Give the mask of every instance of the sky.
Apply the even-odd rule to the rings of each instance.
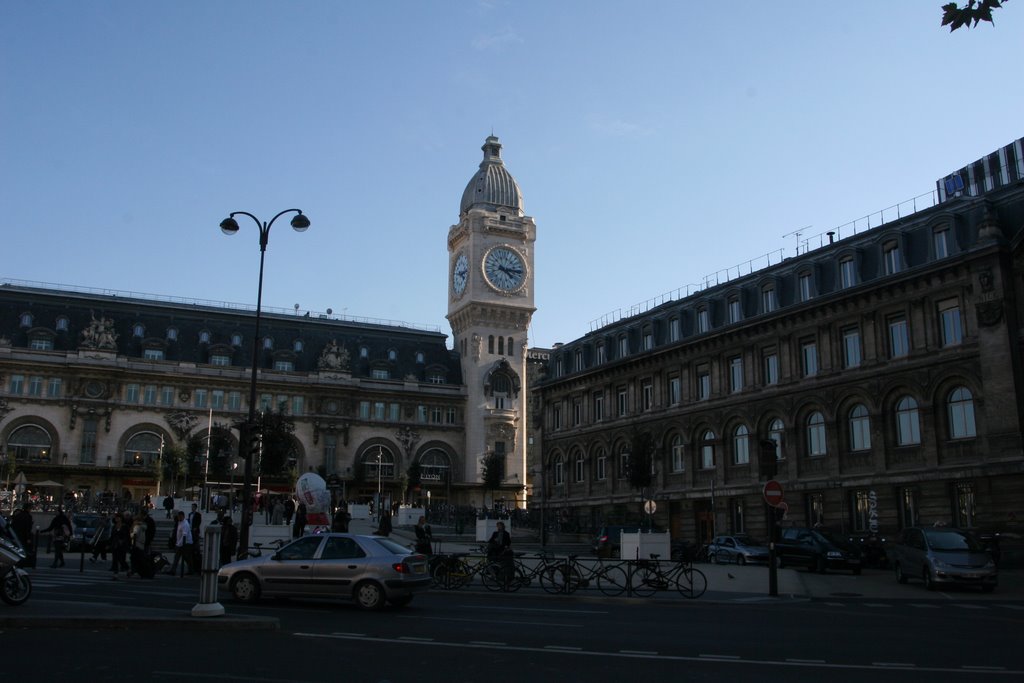
[[[452,333],[447,322],[448,228],[457,222],[462,192],[482,160],[481,144],[492,133],[501,139],[506,166],[522,188],[526,214],[536,219],[535,304],[530,346],[543,347],[580,338],[610,314],[750,264],[794,254],[803,240],[917,197],[926,206],[937,179],[1024,135],[1024,89],[1018,73],[1024,33],[1024,7],[1012,2],[995,12],[995,24],[951,33],[940,25],[942,0],[861,0],[856,3],[810,0],[717,2],[570,0],[405,1],[281,0],[78,1],[6,0],[0,4],[0,206],[3,210],[1,279],[255,305],[259,260],[258,230],[247,218],[232,238],[217,227],[231,211],[247,211],[267,221],[283,209],[302,208],[313,225],[300,235],[281,220],[270,229],[263,294],[265,307],[397,321]]]

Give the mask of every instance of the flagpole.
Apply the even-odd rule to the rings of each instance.
[[[209,466],[211,445],[212,425],[212,403],[209,411],[206,454],[204,473],[204,482],[202,494],[203,496],[203,506],[204,511],[209,511],[208,501],[209,497],[207,489],[208,485]]]

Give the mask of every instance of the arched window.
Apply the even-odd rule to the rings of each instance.
[[[125,447],[123,461],[125,466],[146,467],[153,467],[159,460],[162,441],[160,435],[150,432],[143,432],[136,434],[129,439]]]
[[[749,431],[745,425],[738,425],[734,431],[733,438],[733,448],[734,464],[740,465],[749,463]]]
[[[850,447],[851,451],[857,451],[870,450],[871,446],[870,427],[870,420],[868,412],[866,408],[863,404],[857,404],[851,410],[849,414],[849,431]]]
[[[138,323],[133,326],[133,336],[139,338],[144,337],[145,333],[145,327],[140,323]]]
[[[302,340],[296,339],[293,343],[293,351],[296,353],[301,353],[304,349],[304,344]]]
[[[8,450],[12,452],[17,463],[45,463],[51,461],[51,440],[49,434],[39,426],[33,425],[28,425],[17,428],[8,438]]]
[[[397,359],[397,350],[395,349],[389,349],[388,352],[388,360],[392,362],[396,361]]]
[[[432,448],[424,453],[419,459],[420,471],[420,479],[424,482],[443,482],[447,481],[450,468],[450,462],[447,454],[442,449]]]
[[[618,477],[623,479],[628,477],[629,472],[630,452],[628,446],[622,445],[619,450],[618,463]]]
[[[505,409],[512,392],[512,383],[508,375],[502,372],[496,372],[491,379],[491,386],[495,404],[495,409],[501,410]]]
[[[206,330],[201,330],[198,337],[200,344],[208,344],[210,341],[210,332]]]
[[[714,445],[715,435],[713,431],[707,430],[702,434],[701,441],[701,469],[713,469],[715,466],[715,452]]]
[[[961,386],[954,389],[949,395],[947,403],[948,409],[949,433],[951,438],[955,439],[974,438],[976,434],[975,417],[972,393],[965,387]]]
[[[369,354],[368,347],[364,346],[359,346],[359,357],[362,359],[367,359]]]
[[[231,336],[231,345],[239,348],[242,344],[242,335],[236,333]]]
[[[575,481],[578,483],[585,481],[585,466],[586,462],[583,453],[578,453],[575,458],[574,466],[575,472]]]
[[[814,412],[807,418],[807,447],[809,456],[824,456],[827,452],[826,442],[825,421],[823,415],[819,412]]]
[[[273,350],[273,338],[268,336],[263,339],[263,349],[268,350]]]
[[[419,351],[415,353],[415,362],[418,364],[423,364],[425,361],[425,357],[423,353],[424,352],[419,352]]]
[[[504,346],[505,338],[499,335],[498,340],[498,355],[504,355],[505,351]]]
[[[903,446],[921,444],[919,412],[916,400],[910,396],[904,396],[898,401],[896,410],[897,444]]]
[[[69,319],[65,316],[59,316],[56,320],[56,331],[67,331],[69,326]]]
[[[363,464],[364,474],[366,481],[371,481],[379,478],[386,479],[393,479],[395,475],[395,457],[389,448],[385,446],[373,446],[363,453],[361,460]]]
[[[21,327],[27,328],[31,328],[34,322],[34,318],[32,314],[28,313],[23,313],[20,318],[20,323]]]
[[[562,456],[558,455],[554,459],[552,464],[554,485],[560,485],[564,483],[564,464]]]
[[[671,454],[671,466],[672,472],[677,473],[685,471],[685,461],[684,457],[685,453],[684,445],[682,437],[678,435],[673,435],[670,446]]]
[[[784,431],[784,425],[781,419],[776,418],[770,423],[769,428],[768,438],[775,442],[776,459],[780,460],[784,459],[783,443]]]
[[[607,477],[607,456],[605,452],[602,448],[598,448],[595,454],[595,479],[599,481],[604,481]]]

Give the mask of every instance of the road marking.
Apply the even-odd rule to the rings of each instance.
[[[985,606],[971,604],[956,603],[955,606],[965,609],[984,610],[988,608]]]
[[[465,605],[458,606],[465,609],[472,609],[506,612],[518,611],[525,612],[556,613],[579,614],[591,615],[594,614],[609,614],[609,611],[587,610],[557,609],[535,608],[509,607],[479,606]]]
[[[410,619],[418,621],[431,620],[477,623],[482,623],[481,619],[446,617],[433,617],[417,615],[404,615],[397,618],[402,619]],[[508,621],[507,625],[523,625],[544,626],[564,628],[583,628],[583,624],[547,622]],[[484,623],[493,623],[489,621]]]
[[[433,648],[446,647],[456,649],[492,649],[504,652],[513,652],[556,654],[602,658],[644,659],[677,662],[717,663],[766,667],[839,669],[844,670],[892,670],[898,668],[912,668],[916,671],[937,673],[964,672],[965,667],[916,666],[909,664],[883,663],[862,664],[790,661],[732,658],[713,656],[656,655],[560,648],[501,644],[496,645],[459,642],[433,641],[422,645]],[[388,646],[395,642],[394,637],[355,637],[331,634],[302,632],[292,632],[295,637],[347,640],[356,640]],[[970,669],[974,674],[1011,675],[1024,675],[1024,670],[1001,669],[997,670]],[[417,641],[407,641],[408,645],[417,645]]]
[[[564,646],[560,646],[548,645],[543,647],[546,650],[564,651],[571,652],[578,652],[582,651],[582,647]]]
[[[828,606],[835,607],[846,607],[846,603],[828,602],[823,603]]]
[[[933,604],[915,603],[911,603],[912,608],[913,607],[927,609],[938,609],[939,607]]]
[[[912,663],[896,662],[872,662],[872,666],[888,668],[914,668],[916,665]]]
[[[787,658],[786,661],[791,663],[814,664],[824,664],[826,660],[814,659],[805,659]]]
[[[366,634],[362,633],[344,632],[335,632],[331,635],[346,637],[360,638],[365,637]]]
[[[1005,667],[992,666],[972,665],[963,665],[962,668],[966,670],[977,671],[1005,671]]]
[[[499,647],[503,647],[507,644],[503,642],[489,641],[468,641],[473,645],[490,646]]]
[[[726,661],[740,660],[742,657],[731,655],[703,654],[699,654],[699,658],[703,659],[716,660],[728,660]]]
[[[879,603],[863,603],[863,606],[867,607],[876,608],[889,608],[893,606],[891,604]]]
[[[655,656],[659,655],[657,651],[651,651],[629,650],[619,650],[619,653],[624,654],[640,655]]]
[[[171,677],[177,679],[201,679],[251,681],[257,683],[294,683],[294,679],[285,679],[258,677],[248,676],[228,675],[220,673],[214,674],[199,673],[190,671],[151,671],[149,676]]]
[[[433,638],[426,637],[404,636],[399,636],[397,640],[408,641],[429,642],[433,642]]]

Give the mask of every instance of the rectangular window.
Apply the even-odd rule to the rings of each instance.
[[[806,341],[801,344],[802,373],[804,377],[811,377],[816,375],[818,371],[818,360],[816,342],[812,341]]]
[[[433,373],[427,376],[428,383],[435,384],[445,384],[445,375]]]
[[[708,368],[698,369],[696,391],[698,400],[706,400],[710,398],[711,390],[711,377]]]
[[[125,398],[125,402],[131,404],[135,404],[139,403],[140,397],[140,385],[132,383],[127,385],[126,384]]]
[[[83,422],[83,429],[82,440],[80,450],[80,463],[85,464],[91,464],[95,462],[95,458],[97,437],[97,427],[98,421],[94,418],[86,418]]]
[[[53,342],[51,339],[39,338],[33,338],[30,342],[30,349],[35,350],[47,350],[45,351],[53,350]]]
[[[160,349],[153,349],[149,348],[143,350],[143,359],[148,360],[153,360],[160,361],[164,360],[164,350]]]
[[[775,290],[773,287],[768,287],[762,290],[762,311],[765,313],[769,313],[775,311],[777,307],[777,302]]]
[[[230,356],[222,354],[213,354],[210,358],[210,364],[216,366],[231,366],[231,360]]]
[[[824,525],[824,499],[822,493],[812,493],[807,495],[806,499],[807,505],[807,517],[809,526],[815,526]]]
[[[681,330],[680,319],[676,317],[669,319],[669,342],[675,342],[681,340]]]
[[[714,469],[715,465],[714,458],[714,444],[706,443],[701,446],[701,465],[702,469]]]
[[[237,411],[241,410],[241,392],[233,391],[228,394],[228,409],[233,411]]]
[[[606,362],[606,352],[604,344],[600,344],[596,347],[597,355],[597,363],[602,364]]]
[[[800,275],[798,279],[800,298],[801,302],[810,300],[812,296],[812,275],[804,273]]]
[[[705,333],[710,330],[709,311],[705,307],[697,311],[697,321],[698,333]]]
[[[273,407],[273,396],[270,394],[261,394],[259,398],[259,410],[266,412],[267,411],[271,411]]]
[[[866,490],[856,490],[851,493],[851,525],[854,532],[865,532],[869,530],[869,516],[870,512],[869,507],[869,492]]]
[[[555,361],[555,371],[554,373],[556,377],[564,376],[564,365],[562,357],[557,357]]]
[[[324,443],[323,454],[324,462],[329,473],[335,473],[335,462],[337,451],[337,435],[328,433],[324,435]]]
[[[303,396],[293,396],[291,400],[291,409],[292,415],[299,416],[303,415],[304,409],[304,400]]]
[[[628,394],[626,388],[619,388],[617,392],[617,400],[618,416],[621,417],[628,415]]]
[[[901,528],[906,528],[918,525],[917,503],[916,502],[917,497],[915,489],[911,488],[904,488],[900,490],[900,524]]]
[[[847,259],[840,262],[840,285],[843,289],[851,287],[856,284],[856,262],[852,259]]]
[[[382,401],[373,402],[373,419],[379,421],[385,420],[387,413],[387,404]]]
[[[628,337],[624,335],[619,338],[618,353],[619,358],[623,358],[629,355],[629,350]]]
[[[744,384],[743,377],[743,366],[742,357],[737,356],[729,359],[730,392],[735,393],[740,392],[743,388]]]
[[[28,396],[38,397],[42,396],[43,387],[44,381],[42,376],[30,376],[28,384]]]
[[[427,410],[426,406],[422,405],[418,405],[416,414],[417,418],[417,422],[422,423],[427,423]]]
[[[733,298],[728,302],[729,322],[732,323],[736,323],[742,321],[742,308],[739,298]]]
[[[668,381],[669,404],[673,406],[681,404],[681,378],[677,375],[669,378]]]
[[[400,404],[396,403],[390,403],[389,406],[389,411],[388,420],[394,422],[398,422],[400,419]]]
[[[556,404],[552,406],[552,429],[557,430],[562,427],[561,410],[561,404]]]
[[[10,376],[9,387],[9,394],[14,395],[21,395],[24,390],[24,376],[19,374],[13,374]]]
[[[960,311],[957,299],[949,299],[938,303],[938,308],[940,321],[941,339],[941,345],[945,347],[958,345],[962,343],[963,333]]]
[[[683,472],[685,469],[685,448],[681,439],[677,438],[672,444],[671,449],[671,461],[672,471],[675,473]]]
[[[286,372],[290,372],[294,370],[294,365],[292,361],[278,360],[274,362],[274,370],[279,371]]]
[[[950,233],[948,229],[942,229],[934,231],[933,235],[934,255],[936,259],[941,259],[947,257],[949,254],[949,235]]]
[[[653,385],[648,379],[642,383],[641,388],[642,410],[647,411],[651,410],[653,407]]]
[[[903,316],[889,318],[888,325],[890,358],[906,357],[909,353],[909,337],[907,321]]]
[[[48,378],[47,396],[53,398],[59,398],[62,393],[62,382],[61,378]]]
[[[359,406],[359,417],[364,420],[368,420],[370,416],[370,401],[360,401]]]
[[[763,381],[766,386],[778,384],[779,380],[779,372],[778,355],[774,351],[764,352],[763,359]]]
[[[973,483],[969,482],[958,482],[955,486],[955,508],[954,513],[956,526],[962,528],[972,528],[975,524],[976,509],[975,504],[975,492]]]
[[[389,371],[386,369],[372,369],[371,374],[372,379],[381,380],[386,380],[390,378]]]
[[[161,405],[168,406],[174,406],[174,388],[169,386],[165,386],[161,388]]]
[[[574,355],[574,371],[579,372],[585,369],[584,362],[584,356],[582,350],[577,350]]]
[[[861,344],[859,328],[847,328],[843,333],[844,367],[849,368],[857,368],[861,363]]]
[[[644,331],[642,337],[642,350],[649,350],[653,349],[654,345],[653,338],[653,333],[648,329]]]
[[[596,480],[602,481],[606,479],[607,473],[607,458],[603,452],[596,458]]]
[[[146,405],[154,405],[157,403],[158,389],[155,385],[146,385],[143,389],[143,403]]]
[[[194,406],[197,408],[208,408],[208,391],[205,389],[194,389]]]
[[[445,424],[452,425],[456,424],[457,412],[455,407],[447,407],[446,411]]]
[[[883,257],[885,274],[890,275],[900,272],[900,250],[898,244],[894,243],[890,243],[883,249]]]
[[[593,414],[595,422],[600,422],[604,420],[603,411],[603,392],[597,392],[593,394]]]
[[[578,426],[582,424],[582,401],[579,399],[574,399],[572,404],[573,414],[573,425]]]

